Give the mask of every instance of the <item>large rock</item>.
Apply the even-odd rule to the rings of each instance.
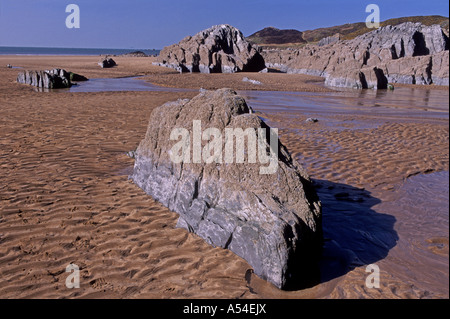
[[[161,51],[157,61],[153,64],[173,68],[181,72],[221,73],[248,72],[258,72],[265,68],[265,63],[258,49],[246,41],[241,31],[229,25],[217,25],[200,32],[192,37],[188,36],[177,44],[166,47]]]
[[[52,70],[38,71],[34,71],[26,70],[19,72],[17,79],[18,83],[31,85],[39,88],[48,89],[67,88],[71,86],[72,84],[70,80],[70,74],[66,71],[62,69],[54,69]]]
[[[294,160],[274,133],[268,142],[269,128],[247,105],[245,100],[228,88],[215,91],[204,91],[191,100],[181,100],[164,104],[152,112],[146,136],[137,149],[134,171],[131,177],[146,193],[180,215],[178,226],[197,234],[215,247],[227,248],[249,262],[256,274],[281,288],[304,285],[313,276],[308,267],[313,266],[322,244],[321,205],[309,177],[302,167]],[[263,152],[257,156],[259,160],[271,152],[271,159],[262,164],[249,160],[253,143],[246,142],[242,146],[247,146],[242,163],[227,159],[227,149],[237,151],[237,146],[232,144],[234,140],[231,136],[225,138],[227,130],[240,128],[255,133],[260,143],[258,149]],[[204,163],[211,152],[204,149],[209,140],[196,142],[195,134],[199,134],[199,122],[205,138],[207,128],[215,128],[220,133],[214,133],[213,142],[218,142],[220,152],[210,164]],[[184,145],[190,147],[184,162],[174,161],[174,153],[179,154],[174,145]],[[184,144],[180,140],[170,141],[175,129],[185,129],[184,134],[189,133],[189,140]],[[195,148],[203,150],[203,158],[196,158]],[[224,149],[220,141],[225,143]]]
[[[71,82],[80,82],[87,81],[90,80],[86,77],[82,75],[76,73],[70,72],[69,73],[69,74]]]
[[[419,23],[406,22],[395,26],[387,26],[359,36],[352,40],[340,41],[326,45],[330,39],[325,39],[322,46],[314,45],[308,45],[301,49],[288,51],[284,50],[272,51],[263,53],[267,67],[277,67],[288,73],[299,73],[326,77],[326,83],[332,86],[356,88],[375,88],[382,89],[387,87],[382,83],[388,82],[414,84],[444,84],[449,82],[445,76],[448,72],[448,65],[441,56],[449,50],[449,40],[447,36],[439,25],[426,26]],[[366,84],[364,79],[368,79]]]

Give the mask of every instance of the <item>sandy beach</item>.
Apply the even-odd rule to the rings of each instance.
[[[438,106],[449,99],[448,88],[399,86],[394,95],[385,97],[370,93],[362,97],[347,91],[338,98],[324,100],[330,105],[343,105],[344,112],[317,108],[302,112],[295,108],[278,110],[275,102],[260,101],[249,93],[257,91],[303,92],[313,105],[323,103],[323,98],[336,91],[324,86],[322,78],[296,74],[261,73],[213,74],[180,74],[173,70],[152,65],[153,58],[113,57],[119,66],[102,70],[97,64],[99,56],[0,56],[0,298],[445,298],[449,298],[448,271],[448,198],[423,204],[411,201],[419,196],[424,202],[435,194],[446,195],[441,174],[449,171],[449,110]],[[251,273],[249,264],[230,251],[211,247],[197,236],[175,228],[178,216],[148,196],[128,178],[135,161],[125,154],[135,149],[145,135],[150,114],[154,108],[166,102],[195,96],[200,88],[217,89],[224,87],[248,93],[248,102],[272,126],[280,129],[280,139],[310,174],[324,203],[324,226],[332,238],[326,243],[322,270],[325,280],[314,287],[299,291],[282,291]],[[38,92],[32,87],[15,83],[19,68],[6,69],[8,63],[16,67],[39,70],[59,67],[91,78],[117,78],[143,76],[141,80],[164,87],[185,88],[193,91],[91,92]],[[365,249],[366,260],[377,264],[381,271],[381,288],[369,289],[365,286],[367,262],[342,261],[346,250]],[[66,289],[66,268],[71,262],[81,267],[81,289]],[[377,245],[377,236],[385,233],[393,238],[388,246]],[[368,238],[374,245],[358,246],[359,238]],[[346,245],[335,255],[333,240]],[[416,104],[403,101],[403,97],[414,93]],[[242,81],[243,77],[259,81],[261,86]],[[304,123],[308,117],[318,117],[319,123]],[[340,215],[332,215],[335,204],[340,207]],[[414,210],[410,207],[429,207],[430,211]],[[428,98],[430,105],[419,107]],[[377,229],[367,227],[372,221]]]

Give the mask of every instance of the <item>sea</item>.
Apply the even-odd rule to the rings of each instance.
[[[120,55],[137,51],[141,51],[148,55],[158,55],[161,50],[153,49],[122,49],[88,48],[63,48],[41,47],[10,47],[0,46],[0,55],[65,55],[70,56],[75,55],[79,56],[90,55]]]

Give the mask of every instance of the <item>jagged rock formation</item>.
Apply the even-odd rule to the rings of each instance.
[[[267,67],[278,67],[283,71],[289,73],[301,73],[326,77],[326,85],[341,87],[385,89],[388,82],[412,84],[443,84],[448,83],[448,58],[449,40],[439,25],[425,26],[419,23],[412,23],[408,22],[395,26],[387,26],[362,35],[352,40],[342,41],[323,46],[309,45],[302,49],[286,51],[278,50],[265,51],[263,54]]]
[[[166,103],[152,112],[146,135],[135,153],[134,182],[152,197],[180,215],[178,226],[195,233],[214,246],[229,249],[249,262],[256,274],[280,288],[305,284],[312,276],[308,269],[315,261],[322,242],[321,215],[321,205],[307,173],[290,155],[287,149],[280,143],[276,134],[269,135],[268,126],[247,106],[246,101],[229,88],[215,91],[203,91],[193,99]],[[242,147],[248,146],[241,163],[233,157],[234,161],[220,161],[222,149],[226,153],[231,140],[232,155],[238,153],[237,139],[227,135],[227,129],[256,132],[254,139],[246,139]],[[194,121],[200,121],[204,140],[207,129],[213,128],[219,132],[213,133],[213,141],[219,143],[220,155],[214,147],[214,157],[210,157],[209,141],[202,140],[195,142]],[[260,155],[272,153],[270,161],[263,165],[250,160],[251,141],[258,139]],[[178,151],[173,149],[175,143],[187,147],[183,162],[174,162],[173,157]],[[174,129],[183,130],[189,140],[172,141]],[[278,166],[275,171],[261,173],[269,164]],[[203,157],[195,159],[195,148],[203,151]],[[213,160],[208,164],[205,154]],[[276,140],[279,146],[273,145]]]
[[[101,60],[98,64],[100,67],[105,68],[111,68],[117,65],[115,61],[112,58],[106,57],[105,58]]]
[[[188,36],[177,44],[166,47],[161,51],[159,56],[155,65],[163,66],[173,68],[181,72],[222,73],[233,73],[242,71],[247,72],[258,72],[265,68],[264,60],[260,54],[259,50],[246,41],[241,31],[229,25],[217,25],[200,32],[192,37]]]
[[[52,69],[54,70],[38,71],[32,71],[26,70],[19,72],[17,79],[18,83],[31,85],[39,88],[48,89],[67,88],[71,86],[72,84],[70,80],[70,74],[66,71],[62,69]]]
[[[335,35],[327,37],[324,38],[319,41],[317,45],[320,47],[321,46],[323,46],[335,43],[341,40],[341,38],[340,34],[335,34]]]

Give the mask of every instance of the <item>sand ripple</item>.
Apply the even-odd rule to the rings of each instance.
[[[128,179],[127,175],[134,162],[124,154],[136,148],[145,133],[151,109],[167,101],[192,96],[196,93],[134,92],[94,93],[40,93],[13,83],[17,71],[1,70],[0,84],[0,297],[5,298],[344,298],[431,298],[448,297],[448,287],[441,286],[435,289],[419,284],[420,280],[407,264],[419,256],[437,256],[447,262],[447,272],[426,277],[433,284],[439,278],[448,278],[448,233],[441,233],[420,239],[403,240],[404,234],[408,235],[410,224],[396,229],[400,238],[397,247],[405,252],[399,254],[394,247],[380,264],[382,288],[373,290],[365,288],[366,268],[354,260],[351,269],[312,288],[294,292],[283,292],[255,276],[246,262],[229,251],[212,248],[196,236],[174,228],[178,216],[154,201]],[[369,193],[382,204],[393,199],[407,178],[420,174],[449,169],[449,138],[448,119],[439,121],[396,119],[365,115],[333,115],[335,126],[320,121],[317,125],[305,125],[306,114],[278,113],[262,114],[279,128],[282,140],[316,180],[342,185],[358,194]],[[357,207],[367,205],[368,217],[395,213],[386,206],[377,206],[362,195],[360,206],[358,197],[330,193],[329,207],[341,200]],[[66,289],[66,265],[77,263],[81,272],[81,289]],[[129,66],[136,76],[143,60],[124,60],[120,64],[116,75],[127,75],[123,66]],[[80,58],[80,62],[71,64],[73,71],[90,76],[100,73],[95,65],[78,69],[76,65],[87,63],[87,58]],[[379,243],[384,241],[369,231],[359,233],[360,238]],[[345,261],[340,260],[345,254],[329,255],[331,262],[348,266],[350,253]],[[53,63],[53,59],[41,58],[46,67]],[[396,216],[396,227],[401,225],[401,214]],[[37,62],[30,61],[22,66],[35,66]],[[20,65],[20,59],[16,58],[13,65]]]

